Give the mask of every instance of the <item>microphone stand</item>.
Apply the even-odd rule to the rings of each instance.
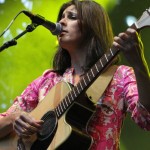
[[[32,32],[38,25],[38,24],[33,23],[29,25],[25,28],[27,29],[21,33],[13,39],[3,44],[0,48],[0,52],[7,48],[11,46],[13,46],[17,44],[17,39],[18,39],[28,32]]]

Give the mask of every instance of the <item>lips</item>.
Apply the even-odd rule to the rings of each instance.
[[[62,33],[67,33],[67,31],[66,30],[62,30],[61,34]]]
[[[67,31],[66,30],[62,30],[61,34],[58,36],[61,36],[67,33]]]

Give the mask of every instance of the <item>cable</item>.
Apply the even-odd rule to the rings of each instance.
[[[7,27],[0,35],[0,39],[10,27],[18,16],[22,13],[24,12],[22,11],[20,11],[14,18]]]

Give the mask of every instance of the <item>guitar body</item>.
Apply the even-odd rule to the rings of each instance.
[[[67,112],[66,112],[58,119],[54,110],[61,101],[68,93],[71,89],[71,88],[68,84],[64,82],[60,82],[54,86],[46,96],[30,114],[32,116],[36,119],[38,119],[38,120],[42,118],[44,119],[44,124],[41,133],[33,135],[29,139],[25,140],[20,140],[18,136],[14,133],[11,134],[4,138],[0,140],[0,150],[17,150],[15,149],[24,150],[47,150],[45,149],[52,150],[56,149],[61,150],[72,149],[78,149],[75,147],[83,147],[82,150],[87,150],[90,146],[92,141],[91,137],[86,134],[86,129],[82,128],[86,128],[88,120],[89,120],[93,112],[91,109],[86,108],[86,107],[79,103],[75,103],[71,106]],[[86,117],[85,117],[84,108],[85,112],[90,116]],[[83,121],[81,117],[81,116],[84,116]],[[75,114],[75,117],[71,116]],[[82,120],[79,122],[80,118]],[[76,119],[78,120],[74,120],[74,118]],[[81,113],[80,111],[81,108]],[[45,118],[42,117],[44,116]]]

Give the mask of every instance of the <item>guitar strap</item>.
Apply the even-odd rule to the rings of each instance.
[[[86,93],[89,99],[95,104],[97,104],[98,101],[104,92],[111,80],[117,68],[117,66],[115,65],[113,65],[109,67],[97,78],[87,90]]]

